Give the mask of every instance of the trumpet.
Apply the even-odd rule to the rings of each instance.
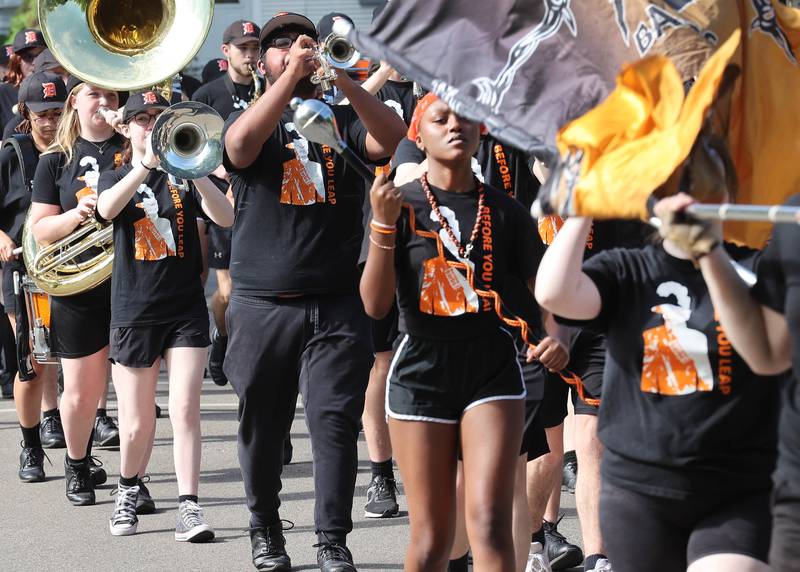
[[[332,33],[319,43],[315,50],[315,56],[320,66],[316,73],[311,76],[311,83],[320,85],[323,91],[329,91],[332,87],[332,82],[338,77],[336,69],[345,69],[353,67],[359,60],[361,56],[347,37],[350,26],[345,20],[339,20],[333,23]]]
[[[222,162],[222,131],[224,122],[221,116],[212,108],[199,102],[187,101],[172,105],[158,116],[151,135],[153,151],[161,162],[162,169],[174,177],[190,180],[206,176],[215,170]]]

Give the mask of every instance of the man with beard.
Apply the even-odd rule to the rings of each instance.
[[[288,105],[292,97],[315,98],[321,94],[309,77],[319,67],[313,53],[317,32],[312,22],[298,14],[280,13],[267,22],[260,33],[261,59],[258,65],[270,84],[265,94],[246,111],[232,115],[225,126],[225,166],[230,174],[236,208],[231,257],[232,294],[227,314],[229,341],[224,370],[239,398],[239,458],[248,501],[253,561],[257,569],[278,571],[291,570],[279,517],[283,439],[291,419],[298,390],[303,394],[305,414],[312,442],[316,501],[315,524],[318,537],[318,563],[322,572],[355,571],[345,537],[352,529],[351,512],[357,465],[356,441],[370,366],[369,324],[358,294],[358,258],[362,233],[363,182],[355,171],[329,149],[306,140],[296,131]],[[337,124],[350,148],[365,160],[379,162],[388,158],[405,132],[404,122],[389,108],[341,74],[334,84],[350,99],[350,106],[334,106]]]

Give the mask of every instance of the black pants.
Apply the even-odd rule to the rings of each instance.
[[[677,500],[647,495],[610,484],[604,480],[601,487],[600,502],[600,520],[604,543],[615,572],[639,572],[656,568],[661,572],[685,572],[688,565],[702,557],[722,553],[743,554],[766,562],[769,548],[771,523],[769,490],[731,494],[707,494],[691,500]]]
[[[357,449],[358,423],[362,413],[372,358],[368,321],[359,296],[350,295],[291,298],[257,298],[232,295],[226,316],[229,337],[224,370],[240,400],[238,446],[239,459],[253,527],[269,526],[279,521],[283,442],[292,418],[298,389],[303,396],[306,421],[312,442],[315,495],[315,525],[321,541],[323,531],[331,541],[343,542],[352,528],[351,514],[357,468]]]
[[[787,479],[780,479],[776,481],[774,493],[772,543],[770,549],[770,563],[774,571],[784,571],[797,570],[800,565],[800,484]]]

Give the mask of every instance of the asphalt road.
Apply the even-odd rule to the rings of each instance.
[[[150,489],[157,504],[158,514],[142,517],[135,537],[112,537],[107,528],[115,497],[109,495],[118,474],[119,453],[110,449],[96,452],[110,474],[109,483],[99,488],[95,507],[72,507],[64,497],[63,450],[48,450],[53,465],[46,464],[47,482],[23,485],[17,478],[20,433],[11,400],[0,403],[0,570],[38,571],[55,570],[251,570],[249,538],[244,530],[249,520],[236,455],[236,398],[229,386],[221,388],[206,379],[202,402],[203,451],[200,496],[208,520],[218,534],[215,542],[204,545],[180,544],[173,539],[177,489],[173,473],[170,424],[167,415],[167,383],[162,374],[156,400],[165,412],[158,421],[154,452],[150,467]],[[295,522],[295,528],[286,533],[288,549],[296,570],[316,570],[311,452],[302,409],[299,405],[293,428],[294,461],[284,469],[282,517]],[[401,570],[408,533],[406,512],[397,518],[376,520],[363,518],[363,502],[370,475],[363,435],[359,444],[360,460],[353,514],[355,529],[348,542],[360,570]],[[559,529],[572,540],[579,538],[573,496],[564,492],[562,501],[565,517]],[[109,407],[114,410],[113,394]],[[401,511],[406,504],[400,497]]]

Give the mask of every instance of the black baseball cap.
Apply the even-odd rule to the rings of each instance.
[[[76,87],[86,82],[76,75],[71,75],[68,80],[66,84],[66,90],[68,95],[73,93]],[[120,108],[124,106],[127,101],[129,97],[129,91],[117,91],[119,103]]]
[[[295,29],[309,36],[316,40],[318,37],[317,30],[312,21],[300,14],[288,12],[281,12],[276,14],[262,27],[259,40],[263,51],[265,44],[275,33],[284,29]]]
[[[41,31],[36,29],[25,29],[20,31],[16,34],[12,45],[14,53],[19,53],[27,49],[38,47],[47,47],[44,37]]]
[[[201,78],[203,85],[220,77],[226,73],[229,65],[227,60],[223,58],[216,58],[207,62],[201,73]]]
[[[37,72],[32,74],[21,83],[18,95],[18,103],[24,103],[33,113],[38,113],[53,109],[62,109],[67,98],[67,91],[64,83],[59,75],[49,72]]]
[[[138,93],[131,94],[124,108],[123,115],[123,122],[127,123],[136,115],[141,112],[150,109],[158,109],[163,110],[169,108],[170,104],[158,91],[149,90]]]
[[[58,68],[63,68],[62,64],[57,60],[49,49],[44,49],[34,60],[34,71],[38,72],[43,71],[49,71]]]
[[[242,44],[251,41],[259,41],[261,30],[254,22],[246,20],[237,20],[228,26],[225,30],[223,36],[223,43],[226,44],[232,43],[236,45]]]
[[[322,17],[317,24],[318,37],[324,39],[328,37],[332,32],[334,22],[341,19],[347,21],[351,26],[355,27],[353,20],[348,16],[342,13],[332,12]]]

